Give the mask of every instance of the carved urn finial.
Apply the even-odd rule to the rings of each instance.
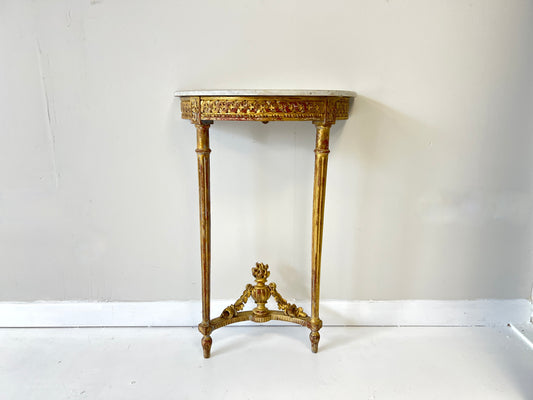
[[[268,270],[268,264],[265,264],[257,262],[255,267],[252,268],[252,273],[255,279],[256,283],[252,290],[252,297],[258,306],[252,312],[257,316],[265,316],[269,314],[269,311],[266,307],[266,303],[271,295],[271,291],[269,287],[265,285],[265,283],[270,274]]]
[[[268,270],[268,264],[264,264],[259,262],[257,262],[255,267],[252,268],[252,274],[254,277],[257,283],[265,283],[270,274]]]

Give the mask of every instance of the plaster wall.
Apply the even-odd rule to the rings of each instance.
[[[532,137],[533,3],[529,1],[280,1],[219,1],[1,0],[0,5],[0,295],[2,301],[62,300],[131,301],[200,299],[198,206],[194,127],[179,117],[179,102],[171,96],[176,89],[229,88],[355,89],[359,94],[350,119],[332,127],[324,234],[322,297],[348,300],[530,298],[533,280],[532,253]],[[310,229],[314,132],[311,123],[216,123],[211,129],[213,298],[234,298],[251,278],[250,267],[258,260],[269,263],[279,290],[289,298],[307,299],[310,287]]]

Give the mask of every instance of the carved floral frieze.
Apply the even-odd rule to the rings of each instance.
[[[284,97],[252,96],[250,97],[182,97],[181,102],[182,119],[199,120],[253,120],[264,121],[287,120],[302,120],[334,122],[338,119],[348,119],[349,98],[345,97]]]

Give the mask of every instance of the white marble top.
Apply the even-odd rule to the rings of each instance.
[[[284,89],[280,90],[274,89],[263,89],[259,90],[241,89],[217,89],[213,90],[192,90],[176,91],[174,94],[175,97],[200,96],[277,96],[275,97],[284,96],[322,96],[345,97],[356,97],[357,93],[352,91],[332,90],[292,90]]]

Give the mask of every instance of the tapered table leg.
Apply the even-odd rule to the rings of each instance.
[[[322,322],[319,317],[320,277],[323,230],[325,195],[327,171],[327,166],[329,150],[329,140],[330,124],[315,122],[316,128],[316,136],[315,157],[313,198],[312,237],[312,297],[311,328],[310,339],[313,353],[318,352],[318,345],[320,337],[319,330],[322,326]]]
[[[202,293],[202,321],[199,325],[199,330],[203,335],[201,342],[203,349],[204,358],[209,358],[212,341],[210,334],[213,330],[210,324],[210,287],[211,241],[210,210],[210,161],[209,134],[209,128],[212,121],[202,121],[199,123],[195,124],[197,132],[197,149],[196,149],[198,165],[199,191],[200,229],[201,257]]]

